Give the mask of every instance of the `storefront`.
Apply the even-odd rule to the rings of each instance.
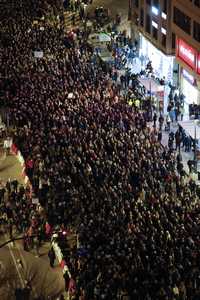
[[[139,54],[142,66],[144,69],[147,64],[150,60],[152,63],[153,71],[153,75],[158,78],[161,79],[165,78],[164,79],[168,82],[174,83],[173,82],[173,70],[175,57],[173,56],[168,56],[164,54],[159,50],[147,39],[140,33],[140,47]],[[155,95],[159,104],[159,108],[160,107],[162,106],[162,110],[166,115],[167,111],[168,99],[169,92],[170,90],[168,85],[163,85],[165,86],[160,86],[159,90]]]
[[[182,92],[185,97],[184,101],[184,105],[185,115],[189,115],[189,105],[192,104],[198,104],[199,92],[197,86],[197,82],[193,75],[191,75],[188,71],[183,68],[181,68],[181,88]]]
[[[172,83],[173,79],[173,73],[174,57],[172,56],[168,56],[164,54],[159,50],[147,39],[140,33],[140,46],[139,55],[143,66],[147,66],[146,65],[150,60],[152,63],[153,71],[155,76],[161,79],[164,78],[168,81]]]
[[[177,39],[177,42],[176,57],[179,64],[179,76],[180,88],[185,98],[184,103],[185,101],[185,105],[184,107],[186,116],[188,113],[188,106],[191,104],[200,104],[200,91],[198,87],[199,83],[198,73],[199,75],[200,73],[200,53],[181,39]]]

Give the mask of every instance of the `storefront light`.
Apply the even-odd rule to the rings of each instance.
[[[154,6],[152,6],[152,12],[154,15],[158,15],[159,14],[159,10]]]
[[[143,56],[147,62],[150,60],[152,61],[152,68],[153,66],[155,76],[159,77],[160,78],[165,77],[167,82],[168,81],[172,81],[173,75],[173,65],[174,57],[165,55],[160,51],[143,36],[140,34],[141,45],[140,52],[140,56]]]
[[[152,26],[157,29],[158,28],[158,24],[154,21],[152,21]]]
[[[182,71],[183,77],[187,79],[191,84],[194,84],[194,77],[184,69]]]
[[[162,18],[166,20],[167,18],[167,16],[163,11],[161,15],[162,17]]]

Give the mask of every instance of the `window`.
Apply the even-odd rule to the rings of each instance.
[[[158,36],[158,31],[154,26],[153,28],[153,38],[157,40]]]
[[[183,30],[187,33],[190,34],[191,30],[191,18],[186,15],[181,11],[178,8],[174,7],[174,23]]]
[[[194,0],[194,4],[199,7],[200,7],[200,0]]]
[[[147,14],[146,17],[146,23],[145,28],[146,32],[151,33],[151,18],[149,14]]]
[[[167,0],[163,0],[163,11],[166,15],[167,11]]]
[[[194,39],[198,41],[199,43],[200,41],[200,24],[195,21],[194,20],[193,27],[193,35]]]
[[[156,23],[156,22],[152,20],[152,26],[156,28],[157,30],[158,28],[158,23]]]
[[[157,41],[158,35],[158,23],[156,23],[156,22],[152,20],[152,32],[154,39],[156,39]]]
[[[166,46],[166,34],[162,34],[162,44],[165,48]]]
[[[140,26],[144,27],[142,26],[144,26],[144,12],[143,8],[141,8],[140,13]]]
[[[167,16],[163,11],[161,15],[162,17],[162,18],[166,20],[167,18]]]
[[[146,0],[146,3],[150,5],[151,5],[151,0]]]
[[[135,0],[135,5],[138,9],[139,5],[139,0]]]
[[[157,7],[153,6],[152,7],[152,12],[154,15],[158,15],[159,13],[159,11]]]
[[[167,32],[165,28],[163,26],[161,29],[162,34],[166,35]]]
[[[158,9],[159,5],[159,0],[153,0],[153,6],[157,7]]]
[[[175,33],[172,32],[172,49],[175,49],[176,45],[176,38]]]

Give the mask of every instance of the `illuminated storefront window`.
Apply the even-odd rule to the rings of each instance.
[[[161,79],[161,78],[165,77],[166,80],[172,82],[173,74],[173,69],[174,57],[172,56],[167,56],[165,55],[160,51],[151,43],[143,36],[140,34],[141,47],[140,50],[140,56],[144,62],[143,65],[145,65],[149,60],[152,61],[153,72],[155,76]]]

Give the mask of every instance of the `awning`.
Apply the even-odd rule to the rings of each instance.
[[[139,78],[140,83],[144,86],[146,90],[152,92],[150,93],[155,93],[163,90],[164,88],[164,86],[159,84],[160,83],[157,83],[154,79],[150,78]]]
[[[195,139],[195,130],[196,132],[196,139],[199,140],[200,140],[200,124],[198,120],[190,120],[186,121],[179,121],[178,123],[192,139]],[[196,131],[195,129],[196,126]]]
[[[104,43],[110,42],[111,40],[111,38],[109,34],[104,33],[100,33],[98,34],[90,34],[88,38],[88,41],[94,45]]]
[[[109,34],[104,33],[100,33],[99,36],[99,41],[102,42],[110,42],[111,40],[111,38]]]

